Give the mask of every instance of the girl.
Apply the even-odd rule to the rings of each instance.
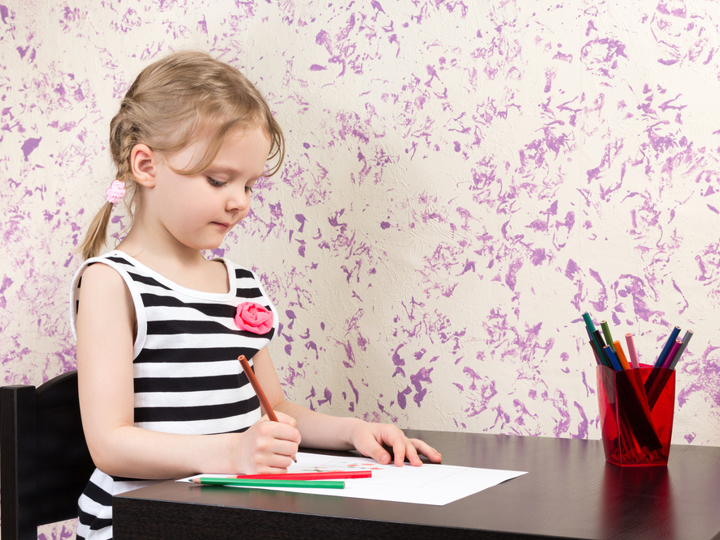
[[[306,447],[336,450],[353,448],[385,465],[392,459],[382,445],[392,447],[396,466],[406,458],[415,466],[421,465],[418,452],[437,463],[442,459],[438,452],[421,441],[409,439],[395,426],[327,416],[285,401],[267,346],[278,329],[278,315],[254,272],[222,259],[207,260],[201,252],[219,247],[227,233],[249,213],[252,188],[257,179],[278,171],[284,155],[284,137],[268,106],[255,87],[234,68],[197,51],[172,54],[146,68],[132,84],[110,126],[110,148],[118,173],[107,193],[108,202],[93,221],[81,249],[86,260],[73,278],[71,312],[76,337],[81,409],[87,443],[97,468],[79,502],[78,538],[111,538],[111,496],[155,480],[188,476],[199,472],[237,474],[286,472],[301,442]],[[131,193],[132,227],[114,250],[97,257],[106,240],[107,223],[114,204],[123,199],[127,187]],[[258,379],[280,421],[269,422],[237,360],[240,353],[251,359]]]

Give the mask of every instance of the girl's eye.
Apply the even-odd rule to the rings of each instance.
[[[225,185],[225,182],[218,181],[210,177],[207,177],[208,181],[209,184],[214,187],[221,187]]]
[[[253,193],[253,191],[252,187],[246,186],[245,189],[246,192]]]

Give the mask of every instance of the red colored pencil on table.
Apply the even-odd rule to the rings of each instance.
[[[279,474],[238,475],[237,478],[248,479],[258,479],[313,480],[344,479],[369,478],[372,477],[372,470],[360,470],[358,471],[339,471],[295,473]]]

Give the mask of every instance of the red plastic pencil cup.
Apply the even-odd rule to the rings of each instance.
[[[642,365],[638,368],[620,371],[615,371],[605,366],[597,366],[598,399],[601,419],[603,445],[607,462],[623,467],[630,466],[667,466],[671,441],[675,400],[675,371],[671,370]]]

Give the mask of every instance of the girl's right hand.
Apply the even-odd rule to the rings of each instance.
[[[288,468],[292,463],[301,441],[300,432],[295,428],[296,423],[294,418],[277,410],[278,423],[271,421],[265,415],[242,434],[242,442],[235,446],[235,463],[243,474],[273,474],[286,473]]]

